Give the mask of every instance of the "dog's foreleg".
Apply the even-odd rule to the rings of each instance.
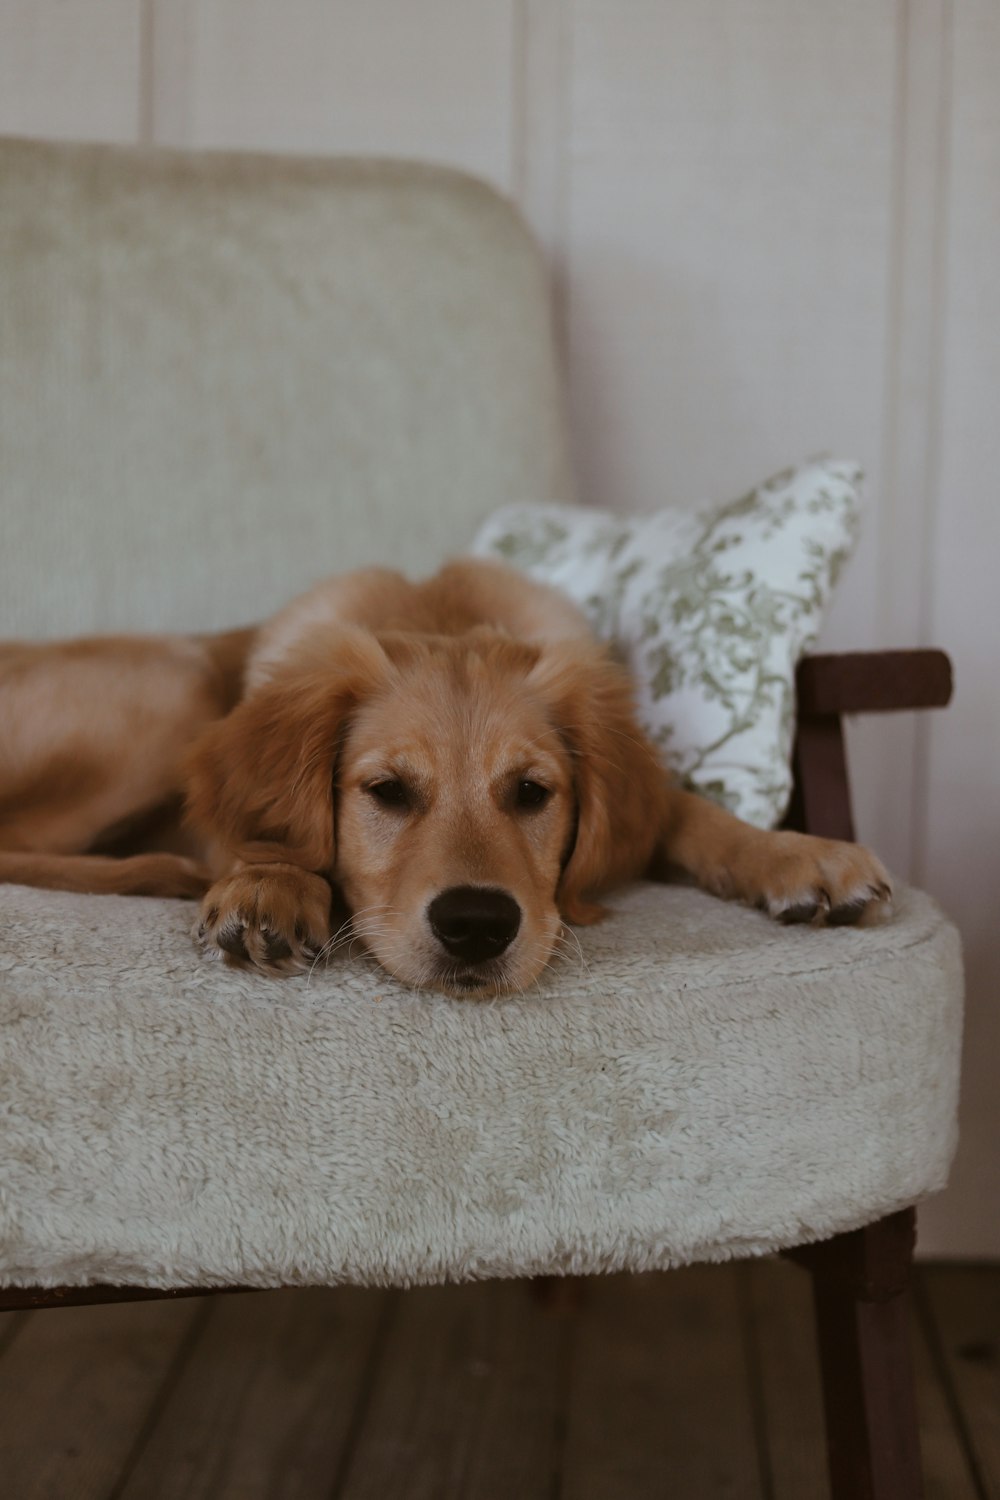
[[[891,880],[879,859],[863,846],[787,831],[764,831],[750,826],[702,796],[676,790],[669,800],[666,825],[660,851],[663,861],[692,875],[701,887],[721,897],[738,899],[756,906],[783,923],[821,923],[844,926],[885,914],[891,905]]]
[[[39,888],[94,894],[113,894],[196,899],[203,895],[211,882],[208,870],[193,859],[167,853],[150,853],[121,858],[93,855],[66,855],[0,850],[0,883],[17,884]]]

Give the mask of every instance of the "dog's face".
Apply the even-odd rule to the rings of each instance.
[[[388,971],[408,983],[479,997],[524,989],[550,961],[562,928],[557,895],[575,833],[576,799],[572,753],[537,678],[539,652],[533,648],[487,638],[479,642],[443,640],[432,646],[386,641],[390,669],[381,686],[357,706],[346,727],[338,765],[336,808],[336,877],[354,917],[353,929]]]
[[[593,643],[528,644],[480,627],[460,636],[383,635],[341,630],[312,639],[203,738],[190,764],[189,798],[193,814],[239,864],[276,863],[325,874],[340,886],[353,917],[354,932],[388,971],[406,982],[462,995],[486,996],[523,990],[542,972],[559,946],[563,920],[584,924],[602,915],[592,896],[645,870],[664,824],[667,780],[632,714],[629,679]]]

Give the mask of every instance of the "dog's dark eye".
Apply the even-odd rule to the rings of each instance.
[[[406,788],[402,782],[393,778],[388,778],[370,785],[365,789],[370,795],[385,806],[393,808],[403,808],[409,805],[409,798]]]
[[[518,783],[516,791],[516,802],[519,807],[530,809],[540,807],[548,798],[550,794],[549,789],[534,781],[526,779]]]

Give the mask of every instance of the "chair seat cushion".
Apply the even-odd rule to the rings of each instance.
[[[188,938],[193,909],[185,903],[4,889],[0,960],[0,1281],[15,1285],[130,1283],[159,1287],[208,1284],[413,1283],[477,1277],[652,1268],[770,1251],[856,1227],[942,1187],[954,1148],[962,994],[959,937],[927,895],[902,890],[893,920],[871,931],[787,929],[689,888],[639,885],[617,896],[607,922],[579,933],[579,957],[561,960],[528,995],[490,1002],[457,1001],[400,987],[362,954],[283,983],[205,963]]]

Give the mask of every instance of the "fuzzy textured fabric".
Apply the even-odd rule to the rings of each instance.
[[[224,629],[264,618],[321,577],[376,562],[420,575],[467,546],[488,512],[513,499],[570,500],[572,489],[546,273],[541,255],[512,206],[486,185],[450,170],[414,164],[6,141],[0,145],[0,638],[120,631]]]
[[[686,887],[640,885],[620,894],[606,923],[581,932],[579,962],[565,961],[526,996],[491,1002],[458,1001],[402,988],[364,956],[342,957],[310,978],[276,982],[203,961],[188,938],[193,908],[182,903],[4,889],[0,937],[0,1280],[9,1284],[405,1284],[481,1277],[654,1268],[769,1251],[853,1228],[942,1187],[955,1143],[962,991],[958,935],[927,896],[902,890],[895,919],[871,931],[790,929]]]

